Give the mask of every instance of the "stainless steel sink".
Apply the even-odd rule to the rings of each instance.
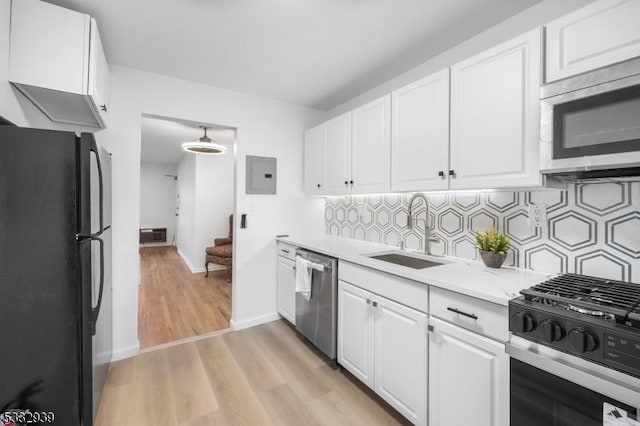
[[[441,265],[445,262],[439,262],[423,258],[395,252],[388,253],[369,255],[369,258],[383,261],[416,269],[423,269]]]

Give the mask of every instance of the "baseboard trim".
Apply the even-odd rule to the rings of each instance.
[[[140,349],[138,353],[142,354],[159,350],[164,349],[183,344],[188,343],[194,342],[205,339],[229,333],[233,331],[231,327],[215,331],[208,333],[196,336],[189,337],[182,339],[169,342],[146,348]]]
[[[194,274],[198,273],[202,273],[206,272],[206,268],[204,266],[196,268],[190,261],[184,253],[179,249],[176,250],[189,269]],[[209,270],[210,272],[218,270],[225,270],[226,266],[214,264],[209,264]]]
[[[256,326],[262,324],[272,322],[280,319],[280,315],[276,312],[265,315],[258,316],[236,321],[233,319],[230,320],[230,325],[233,330],[240,330]]]
[[[114,350],[112,354],[112,362],[132,357],[139,353],[139,342],[135,345],[130,347],[124,348],[118,350]]]

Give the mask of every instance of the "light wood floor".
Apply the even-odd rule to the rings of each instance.
[[[192,274],[179,255],[175,247],[146,247],[140,249],[142,280],[139,290],[138,334],[141,348],[146,348],[228,328],[231,315],[231,283],[227,282],[228,274],[225,270],[212,272],[205,278],[204,273]]]
[[[150,352],[112,364],[96,421],[96,426],[199,425],[385,425],[408,424],[402,417],[347,373],[332,370],[318,354],[284,321],[276,321],[271,323]]]

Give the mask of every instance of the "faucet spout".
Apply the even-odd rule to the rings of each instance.
[[[416,193],[412,195],[409,201],[408,213],[407,218],[407,225],[409,230],[414,229],[414,225],[417,221],[417,218],[414,217],[413,210],[413,205],[416,199],[420,199],[424,201],[425,205],[424,234],[424,254],[429,255],[431,254],[430,245],[430,241],[438,241],[438,238],[431,238],[431,227],[429,223],[429,206],[427,196],[421,193]]]

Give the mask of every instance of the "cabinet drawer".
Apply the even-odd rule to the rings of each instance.
[[[428,313],[428,289],[427,285],[369,268],[353,264],[348,262],[340,261],[338,271],[339,279],[356,286],[422,312]]]
[[[279,242],[278,245],[278,255],[279,255],[292,260],[295,260],[296,252],[296,247],[293,246],[285,243]]]
[[[508,308],[503,306],[439,288],[431,287],[430,292],[430,311],[431,315],[462,327],[503,342],[508,341]]]

